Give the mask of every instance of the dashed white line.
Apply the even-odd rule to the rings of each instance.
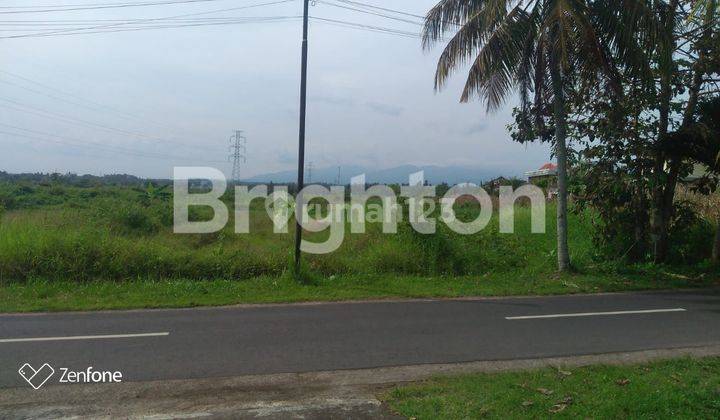
[[[47,337],[17,338],[0,339],[0,343],[28,342],[49,341],[81,340],[115,339],[124,338],[151,337],[164,336],[168,336],[170,332],[156,332],[154,333],[122,334],[104,335],[69,336]]]
[[[639,314],[661,313],[672,312],[684,312],[687,310],[683,308],[672,308],[668,309],[637,310],[621,311],[599,312],[574,313],[539,315],[519,316],[505,317],[506,320],[514,320],[537,319],[557,318],[576,317],[601,316],[614,315]]]

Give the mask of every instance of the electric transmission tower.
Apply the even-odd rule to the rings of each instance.
[[[312,161],[308,163],[307,168],[307,183],[311,183],[312,181],[312,176],[313,168],[314,166]]]
[[[233,162],[233,166],[231,178],[233,182],[238,183],[240,179],[240,167],[241,163],[247,163],[247,139],[243,134],[243,130],[236,130],[232,137],[231,135],[229,148],[230,152],[228,159]]]

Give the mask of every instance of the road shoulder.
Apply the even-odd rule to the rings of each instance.
[[[597,364],[628,364],[684,357],[707,357],[720,355],[720,345],[709,346],[563,357],[390,367],[386,368],[244,376],[212,379],[133,382],[117,384],[55,386],[34,390],[23,388],[4,389],[0,406],[8,418],[48,417],[154,417],[159,418],[222,417],[230,415],[241,418],[296,418],[300,417],[393,418],[393,414],[378,400],[377,396],[393,385],[423,380],[434,376],[533,369],[550,366],[576,367]]]

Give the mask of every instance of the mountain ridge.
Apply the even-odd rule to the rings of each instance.
[[[508,177],[514,175],[497,169],[483,167],[420,165],[407,164],[383,169],[371,168],[355,165],[340,166],[340,183],[344,185],[349,184],[351,177],[365,174],[367,183],[393,184],[408,183],[409,175],[423,170],[425,179],[432,184],[439,184],[445,182],[452,185],[467,182],[478,184],[500,176]],[[249,183],[292,183],[296,181],[297,174],[295,170],[282,171],[258,175],[240,180]],[[323,168],[313,168],[311,175],[306,169],[305,175],[306,182],[334,184],[338,178],[338,167],[325,167]]]

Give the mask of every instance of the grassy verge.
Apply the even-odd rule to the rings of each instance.
[[[288,276],[274,277],[262,277],[246,280],[181,280],[90,281],[86,282],[32,279],[24,282],[0,282],[0,312],[16,312],[183,307],[225,305],[244,303],[265,303],[345,300],[379,298],[410,298],[567,294],[712,286],[717,279],[706,275],[692,276],[657,271],[652,273],[620,275],[616,274],[586,274],[550,275],[544,274],[502,273],[479,276],[449,276],[427,277],[379,275],[351,275],[319,277],[310,284],[299,284]]]
[[[396,388],[385,397],[393,410],[409,418],[426,419],[444,418],[449,419],[489,417],[494,418],[542,418],[553,416],[562,418],[720,418],[720,358],[702,359],[683,359],[631,366],[596,366],[571,369],[551,369],[493,374],[479,374],[448,378],[439,378],[418,384]]]

